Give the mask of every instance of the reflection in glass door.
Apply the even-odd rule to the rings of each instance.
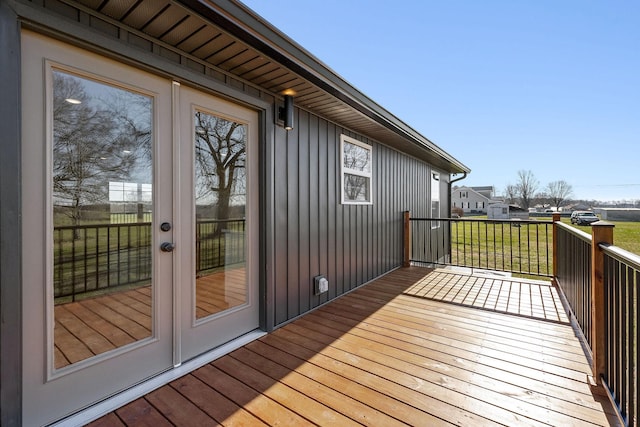
[[[181,84],[179,93],[180,134],[178,152],[180,172],[174,185],[179,191],[180,218],[175,221],[181,232],[176,232],[177,272],[177,285],[180,292],[180,337],[179,360],[184,362],[259,327],[257,266],[258,256],[258,155],[258,114],[250,109],[188,87]]]
[[[152,186],[152,99],[148,96],[58,70],[53,70],[53,153],[52,157],[53,221],[53,290],[54,302],[53,367],[58,369],[152,336],[152,294],[151,231],[153,191]]]
[[[195,191],[196,234],[195,238],[196,252],[196,320],[247,303],[247,287],[245,277],[245,240],[246,178],[245,170],[247,129],[245,125],[202,111],[196,111],[194,119],[195,127]]]

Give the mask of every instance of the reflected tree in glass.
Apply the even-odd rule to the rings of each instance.
[[[343,152],[343,165],[344,169],[353,172],[362,172],[364,174],[344,173],[344,193],[347,200],[354,201],[366,201],[370,200],[369,189],[370,191],[370,177],[365,175],[370,175],[371,171],[371,154],[370,150],[364,148],[344,141]]]
[[[118,202],[110,199],[113,184],[126,182],[152,193],[152,98],[136,92],[55,69],[52,74],[52,151],[53,245],[54,329],[53,356],[55,368],[61,368],[152,336],[151,238],[150,223],[126,225],[112,224],[111,211]],[[153,196],[149,193],[146,198],[150,211]]]
[[[223,311],[246,302],[245,263],[245,231],[246,185],[246,144],[247,130],[246,125],[207,113],[199,111],[194,116],[195,138],[195,153],[196,249],[196,319]]]
[[[245,180],[246,138],[246,129],[245,125],[198,111],[195,115],[196,125],[196,142],[195,146],[197,187],[196,192],[196,200],[209,200],[215,204],[215,219],[230,219],[232,205],[244,206],[245,200],[245,193],[246,189]]]
[[[151,156],[151,101],[148,97],[120,89],[106,86],[83,78],[60,72],[53,72],[53,187],[55,204],[66,207],[62,211],[71,218],[73,225],[80,225],[82,221],[83,207],[108,202],[108,181],[128,180],[136,171],[138,175],[146,169],[149,175]],[[148,175],[145,180],[150,181]]]

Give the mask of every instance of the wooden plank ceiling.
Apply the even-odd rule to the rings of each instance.
[[[449,172],[463,172],[459,165],[452,168],[451,160],[437,146],[427,149],[396,130],[382,124],[330,93],[292,71],[286,66],[265,55],[217,26],[209,18],[200,15],[178,2],[163,0],[78,0],[81,4],[101,15],[106,16],[154,39],[158,40],[190,57],[207,63],[225,73],[279,97],[286,91],[294,91],[296,105],[350,129],[430,162]]]
[[[297,105],[343,124],[360,128],[369,120],[354,112],[345,104],[304,80],[283,66],[266,57],[189,10],[170,1],[146,0],[79,0],[83,5],[178,49],[225,72],[273,94],[280,95],[286,90],[294,90]]]

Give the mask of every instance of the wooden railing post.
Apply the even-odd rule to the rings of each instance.
[[[411,234],[410,215],[410,211],[404,211],[404,243],[403,250],[404,248],[403,261],[403,267],[410,267],[411,263],[410,258],[411,260]]]
[[[561,221],[561,213],[553,213],[552,216],[553,225],[552,226],[552,280],[555,285],[557,285],[558,269],[558,263],[557,259],[558,249],[558,228],[556,223]]]
[[[604,258],[604,254],[600,247],[600,244],[613,244],[613,231],[614,225],[603,221],[599,221],[592,224],[592,252],[591,275],[592,300],[591,302],[592,324],[591,339],[592,337],[592,371],[594,379],[598,384],[601,384],[601,375],[605,374],[606,364],[605,325],[605,311],[604,272],[605,265]]]

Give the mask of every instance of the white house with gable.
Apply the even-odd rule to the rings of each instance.
[[[479,186],[477,187],[459,187],[452,189],[451,200],[451,208],[462,208],[465,215],[466,214],[487,214],[488,205],[495,203],[502,202],[502,199],[494,199],[494,186]]]

